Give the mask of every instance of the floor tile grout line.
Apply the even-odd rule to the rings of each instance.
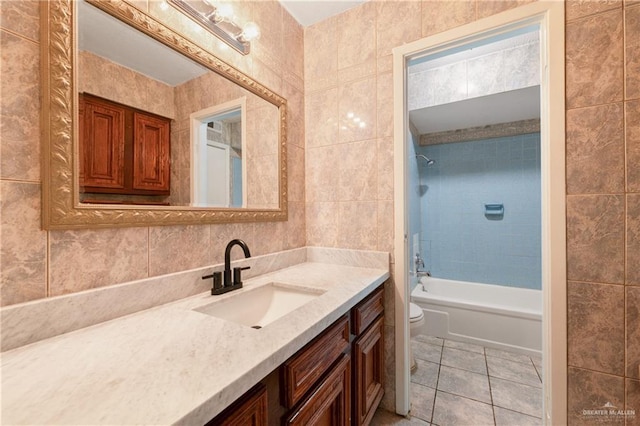
[[[491,408],[493,416],[494,425],[496,425],[497,424],[496,420],[496,416],[495,407],[493,399],[493,393],[491,383],[491,377],[489,373],[489,368],[486,351],[486,347],[485,347],[483,352],[487,374],[488,385],[489,387],[489,392],[491,403]]]

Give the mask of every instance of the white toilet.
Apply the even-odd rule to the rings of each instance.
[[[425,319],[423,310],[417,305],[413,303],[409,303],[410,319],[410,337],[412,338],[420,334],[423,334],[424,330]],[[414,371],[416,368],[416,363],[414,357],[413,350],[414,349],[410,348],[410,359],[411,371]]]

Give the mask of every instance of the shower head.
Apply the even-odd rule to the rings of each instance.
[[[424,159],[427,163],[427,166],[430,166],[434,164],[435,162],[434,160],[430,159],[424,155],[418,154],[417,153],[416,158],[420,158]]]

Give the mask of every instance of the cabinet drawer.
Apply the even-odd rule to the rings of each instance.
[[[378,316],[384,312],[384,297],[383,286],[381,286],[365,299],[352,309],[352,333],[359,336]]]
[[[317,338],[290,359],[283,364],[282,371],[282,404],[287,408],[292,408],[314,385],[328,370],[334,362],[349,346],[349,317],[345,315],[331,326]]]

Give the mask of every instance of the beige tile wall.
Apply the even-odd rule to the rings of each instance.
[[[640,5],[636,2],[608,1],[590,2],[572,1],[567,3],[566,46],[567,152],[568,300],[569,420],[571,424],[582,424],[590,422],[582,416],[582,410],[607,402],[636,412],[636,419],[627,419],[627,425],[640,424],[640,406],[637,394],[640,362],[640,335],[639,296],[640,246],[638,158],[640,112],[637,107],[640,94],[636,83],[640,78],[638,47],[640,38]]]
[[[204,225],[45,232],[40,229],[40,141],[39,132],[40,88],[39,1],[0,1],[1,88],[0,135],[1,168],[0,173],[0,233],[0,305],[7,305],[124,282],[135,279],[198,267],[220,262],[226,242],[233,238],[242,238],[247,241],[254,256],[305,245],[304,164],[305,156],[303,110],[303,30],[276,1],[251,1],[234,3],[237,14],[245,21],[254,20],[262,27],[263,37],[252,45],[252,54],[243,56],[230,49],[223,50],[215,37],[206,32],[195,29],[191,22],[172,9],[163,12],[158,1],[136,1],[135,5],[176,27],[220,57],[289,99],[289,187],[291,191],[288,221],[271,224]]]
[[[621,408],[624,404],[640,413],[638,402],[640,351],[640,286],[640,150],[640,2],[614,0],[566,1],[567,199],[568,252],[569,416],[572,424],[583,424],[582,410],[608,401]],[[393,250],[393,190],[391,48],[485,17],[530,1],[469,0],[445,1],[388,1],[370,2],[305,29],[305,72],[307,167],[306,180],[307,244],[312,245],[345,246],[363,249]],[[350,127],[347,115],[350,111],[368,122],[364,131]],[[392,318],[386,334],[386,344],[392,345]],[[392,406],[393,390],[383,400],[386,406]]]
[[[393,251],[393,169],[391,48],[508,9],[530,1],[387,1],[371,2],[303,30],[276,2],[241,2],[240,16],[257,20],[264,34],[247,57],[216,50],[224,59],[266,83],[289,99],[289,157],[290,219],[287,223],[47,232],[39,230],[40,196],[39,150],[38,1],[0,2],[0,42],[2,49],[1,145],[1,303],[5,305],[133,279],[137,273],[152,275],[219,261],[224,243],[232,237],[245,238],[257,254],[308,244]],[[640,182],[638,163],[640,156],[640,2],[628,1],[574,1],[566,2],[568,257],[569,282],[569,417],[574,425],[584,423],[580,410],[605,401],[638,410],[640,346]],[[393,367],[393,323],[390,315],[386,327],[388,372]],[[211,37],[192,30],[179,15],[170,16],[191,38],[211,41]],[[162,245],[169,240],[186,253],[179,257]],[[350,111],[367,124],[362,129],[347,118]],[[81,268],[92,268],[95,282],[87,282]],[[388,387],[384,405],[392,406],[393,390]],[[167,17],[153,1],[148,11]],[[115,263],[117,276],[102,277],[98,272],[112,271]],[[209,245],[203,256],[200,244],[188,244],[194,239]],[[135,259],[135,272],[128,271],[131,257]],[[607,344],[597,341],[597,335],[607,339]],[[364,160],[358,156],[368,146]],[[130,255],[117,256],[121,248]]]

